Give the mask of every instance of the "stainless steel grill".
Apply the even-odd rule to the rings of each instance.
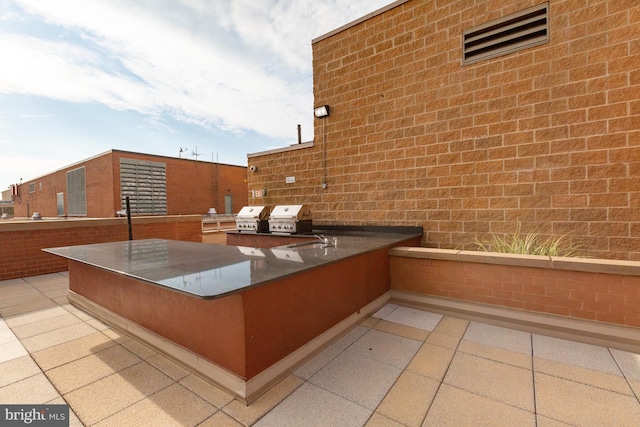
[[[269,230],[269,224],[268,220],[270,209],[266,206],[244,206],[238,213],[236,217],[236,228],[238,232],[257,233],[267,233]]]
[[[269,227],[269,231],[273,234],[285,235],[311,233],[312,231],[312,221],[310,209],[305,205],[282,205],[274,207],[271,212],[268,223]]]

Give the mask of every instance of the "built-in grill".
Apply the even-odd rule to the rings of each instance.
[[[312,221],[310,209],[305,205],[281,205],[273,208],[269,218],[269,231],[273,234],[285,235],[311,233],[312,231]]]
[[[266,206],[244,206],[238,213],[236,217],[236,228],[238,232],[257,233],[265,233],[269,232],[269,220],[268,220],[270,209]]]

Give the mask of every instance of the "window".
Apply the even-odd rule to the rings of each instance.
[[[86,216],[87,214],[85,175],[85,167],[81,167],[67,172],[66,176],[67,192],[67,210],[69,216]]]
[[[524,10],[464,31],[463,36],[463,65],[502,55],[549,42],[548,25],[548,2],[540,5]]]
[[[36,187],[35,183],[30,183],[29,186],[29,193],[34,193],[36,191]]]
[[[56,194],[57,210],[57,215],[60,216],[64,216],[64,192],[60,192]]]
[[[121,209],[126,210],[126,197],[129,197],[130,207],[131,213],[141,215],[167,215],[166,180],[166,164],[164,163],[122,158],[120,162]]]

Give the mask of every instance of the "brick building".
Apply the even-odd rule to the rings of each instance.
[[[569,235],[573,245],[581,245],[588,256],[640,260],[640,2],[619,0],[552,0],[470,1],[462,0],[402,0],[312,41],[315,106],[329,105],[330,116],[315,119],[313,142],[249,155],[249,164],[257,168],[249,174],[250,204],[309,203],[316,223],[422,225],[425,231],[423,246],[445,248],[473,248],[476,240],[490,239],[492,233],[512,233],[520,221],[524,232],[536,230],[544,236]],[[503,43],[491,47],[491,40],[474,52],[474,38],[502,31]]]
[[[111,150],[104,153],[19,185],[19,195],[14,198],[15,217],[29,217],[36,211],[44,217],[81,217],[104,218],[117,216],[117,212],[125,209],[125,197],[129,197],[132,215],[172,215],[205,214],[213,207],[219,213],[235,213],[247,204],[247,167],[137,153],[117,150]]]

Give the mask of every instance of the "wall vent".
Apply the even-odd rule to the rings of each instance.
[[[120,158],[120,167],[121,209],[126,210],[126,197],[130,197],[130,208],[131,214],[138,215],[167,215],[167,194],[166,171],[166,164],[162,162],[155,162],[133,159]]]
[[[85,166],[66,172],[67,204],[67,211],[69,216],[87,216],[86,189]]]
[[[463,64],[467,64],[513,52],[549,42],[548,25],[548,2],[540,5],[518,12],[464,31],[463,36]]]

